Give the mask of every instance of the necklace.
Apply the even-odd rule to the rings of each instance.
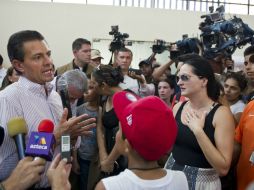
[[[161,168],[160,166],[155,166],[157,167],[147,168],[137,168],[135,167],[131,168],[127,168],[130,170],[143,170],[141,171],[153,170]]]
[[[213,102],[213,103],[209,108],[207,111],[208,111],[208,113],[215,107],[216,103],[217,102]],[[193,109],[190,104],[190,102],[187,103],[189,103],[189,107],[192,109]]]

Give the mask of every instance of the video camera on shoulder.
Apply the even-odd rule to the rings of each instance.
[[[152,51],[159,54],[167,50],[170,52],[170,59],[175,60],[180,56],[189,53],[195,53],[199,54],[199,51],[201,51],[201,42],[196,38],[188,38],[188,36],[189,35],[185,34],[182,36],[182,40],[177,40],[179,41],[169,43],[164,41],[165,40],[155,40],[154,44],[152,47]]]
[[[168,43],[165,41],[161,39],[156,39],[155,41],[154,39],[154,44],[152,46],[152,51],[157,54],[161,54],[162,53],[166,50],[169,50],[170,47]]]
[[[129,37],[129,34],[125,33],[121,33],[120,34],[118,25],[114,25],[116,26],[111,26],[111,32],[110,30],[109,35],[113,35],[114,38],[113,39],[109,46],[109,50],[112,52],[115,52],[117,50],[122,49],[120,48],[125,47],[125,39]]]

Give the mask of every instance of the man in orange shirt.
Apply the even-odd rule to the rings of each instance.
[[[254,139],[253,141],[254,135],[254,101],[251,101],[246,107],[241,117],[238,127],[236,128],[235,141],[236,141],[235,146],[235,151],[236,155],[239,155],[239,158],[237,166],[237,190],[245,190],[249,184],[253,181],[254,181]]]

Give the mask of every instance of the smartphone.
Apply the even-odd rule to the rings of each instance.
[[[129,72],[133,72],[137,75],[141,75],[142,73],[142,71],[138,69],[129,68]]]
[[[71,148],[70,135],[62,135],[61,138],[61,156],[62,160],[64,158],[66,158],[68,163],[72,162],[71,161]]]

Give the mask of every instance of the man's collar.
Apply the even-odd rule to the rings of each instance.
[[[49,96],[53,89],[53,85],[49,82],[48,82],[44,85],[43,85],[36,83],[35,83],[31,81],[25,77],[24,76],[20,76],[19,80],[18,81],[19,85],[27,89],[28,90],[38,94],[42,94],[46,96]]]

